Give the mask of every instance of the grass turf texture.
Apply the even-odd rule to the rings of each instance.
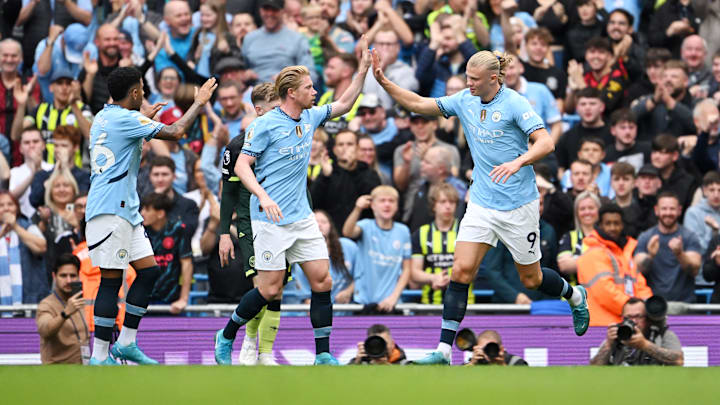
[[[720,368],[703,369],[660,367],[564,367],[542,368],[511,367],[381,366],[317,367],[220,367],[195,366],[151,367],[14,366],[0,368],[0,390],[3,404],[132,404],[221,404],[260,403],[283,404],[396,404],[400,403],[449,405],[454,403],[529,404],[541,403],[582,405],[597,404],[707,404],[720,402]]]

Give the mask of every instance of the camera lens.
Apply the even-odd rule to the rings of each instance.
[[[387,355],[387,343],[381,336],[374,335],[367,338],[364,342],[365,351],[368,358],[379,358]]]
[[[662,321],[666,316],[668,307],[667,302],[663,297],[658,295],[654,295],[645,301],[647,315],[649,320],[656,322]]]
[[[625,341],[630,339],[634,333],[635,323],[630,320],[626,320],[621,323],[618,326],[617,336],[620,341]]]
[[[489,359],[493,359],[499,356],[500,348],[498,344],[494,342],[491,342],[486,344],[483,350],[485,354]]]

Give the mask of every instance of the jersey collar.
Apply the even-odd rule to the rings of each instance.
[[[282,115],[295,122],[300,122],[301,120],[301,118],[295,119],[290,116],[278,106],[279,107],[275,107],[275,110],[279,111]]]
[[[505,90],[505,86],[504,84],[500,86],[500,88],[496,94],[490,102],[486,103],[483,102],[481,98],[480,100],[481,104],[487,106],[492,104],[496,102],[504,91]]]

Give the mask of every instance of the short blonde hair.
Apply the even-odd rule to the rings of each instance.
[[[288,93],[289,89],[298,89],[300,86],[304,76],[311,76],[309,71],[305,66],[298,65],[294,66],[289,66],[282,69],[278,75],[275,84],[275,91],[281,99],[285,99]]]
[[[61,169],[57,168],[51,172],[51,176],[44,182],[45,192],[44,196],[45,198],[45,205],[52,209],[53,211],[58,212],[64,209],[66,207],[58,207],[52,197],[52,189],[55,182],[61,178],[67,179],[73,189],[74,193],[73,200],[79,192],[79,189],[76,181],[70,170],[66,168]]]
[[[397,190],[393,187],[388,185],[381,185],[374,188],[371,193],[371,197],[373,198],[381,196],[389,196],[394,197],[397,202],[399,199],[399,194]]]
[[[484,68],[491,73],[497,72],[497,79],[499,84],[503,84],[507,67],[513,58],[509,54],[496,51],[480,51],[473,55],[468,62],[468,66]]]

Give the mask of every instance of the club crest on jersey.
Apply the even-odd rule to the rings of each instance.
[[[302,138],[303,134],[302,130],[300,125],[299,125],[295,127],[295,132],[298,138]]]
[[[250,128],[246,134],[245,139],[246,140],[250,140],[254,135],[254,127],[252,128]]]
[[[500,112],[498,111],[494,111],[491,117],[491,118],[493,122],[498,122],[500,121],[502,117]]]
[[[480,114],[480,118],[481,122],[484,122],[487,116],[487,110],[483,109]]]

